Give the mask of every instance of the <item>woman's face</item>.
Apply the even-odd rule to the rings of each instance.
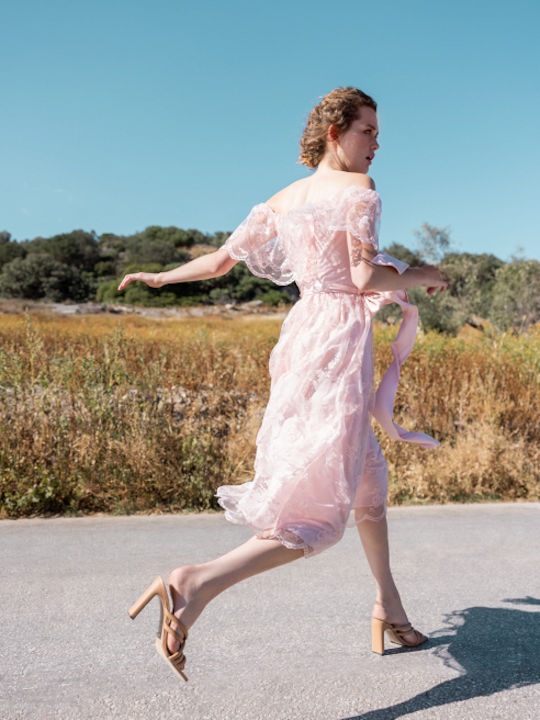
[[[340,169],[352,172],[367,173],[369,169],[375,153],[379,146],[377,140],[378,132],[378,124],[376,112],[371,108],[362,106],[356,118],[351,124],[348,129],[337,135],[335,139],[335,151]]]

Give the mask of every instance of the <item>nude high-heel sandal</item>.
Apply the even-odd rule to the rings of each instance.
[[[165,584],[161,577],[157,577],[127,612],[133,620],[156,594],[160,600],[160,616],[156,642],[156,649],[172,668],[182,676],[185,681],[189,680],[183,672],[186,660],[183,651],[188,636],[188,632],[183,623],[172,614],[169,607],[169,599]],[[167,634],[172,634],[179,644],[178,650],[171,654],[167,647]],[[182,637],[172,626],[171,622],[181,631]]]
[[[372,617],[372,651],[379,654],[384,655],[384,632],[386,631],[390,639],[393,643],[409,647],[415,647],[425,642],[429,638],[412,627],[410,623],[399,625],[387,622],[378,618]],[[411,642],[403,636],[411,631],[415,632],[415,640]]]

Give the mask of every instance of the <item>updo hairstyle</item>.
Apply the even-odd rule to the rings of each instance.
[[[341,133],[347,130],[357,116],[359,109],[364,106],[377,110],[377,103],[368,95],[354,87],[335,88],[324,97],[312,110],[300,141],[300,154],[299,161],[308,167],[313,168],[317,167],[325,154],[327,133],[330,124],[334,124]]]

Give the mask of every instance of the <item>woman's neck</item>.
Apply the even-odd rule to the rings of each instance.
[[[342,172],[347,171],[345,167],[343,167],[339,161],[339,159],[332,154],[326,153],[323,157],[316,169],[315,173],[320,174]]]

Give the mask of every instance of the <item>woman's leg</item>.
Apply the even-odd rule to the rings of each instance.
[[[280,541],[273,539],[261,539],[255,536],[231,551],[208,562],[195,565],[187,565],[179,567],[172,571],[169,577],[169,585],[173,602],[173,614],[189,629],[210,601],[229,587],[251,576],[289,562],[304,555],[304,551],[286,548]],[[168,643],[169,651],[174,652],[178,645],[169,634]]]
[[[377,591],[377,601],[384,604],[394,601],[399,595],[391,573],[389,558],[389,550],[387,522],[386,517],[378,521],[367,519],[356,523],[367,560],[375,580]],[[359,517],[357,512],[357,522]]]
[[[365,515],[371,511],[376,517],[383,512],[388,491],[388,467],[380,446],[370,426],[365,461],[362,475],[353,505],[355,509],[355,518],[363,547],[377,587],[377,595],[373,612],[376,617],[397,624],[406,624],[407,617],[391,572],[389,554],[388,531],[386,516],[381,520],[373,520]],[[415,632],[404,634],[411,642],[415,640]]]
[[[377,521],[366,519],[357,523],[357,527],[368,562],[376,583],[377,593],[373,614],[381,619],[398,624],[405,624],[408,620],[390,569],[388,534],[388,529],[386,517]],[[406,640],[415,641],[415,633],[412,631],[404,636]],[[361,519],[358,511],[357,520]]]

